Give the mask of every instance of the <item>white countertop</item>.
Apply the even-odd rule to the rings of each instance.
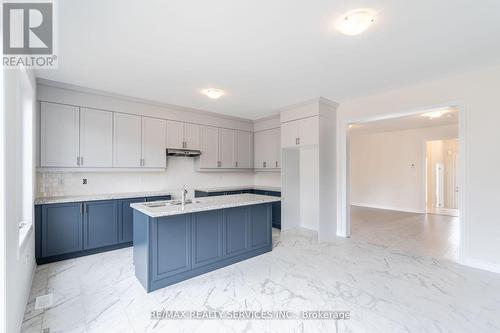
[[[246,186],[228,186],[224,187],[202,188],[195,188],[195,190],[199,191],[208,192],[229,191],[236,191],[240,190],[251,189],[267,191],[274,191],[279,192],[281,191],[281,187],[277,187],[258,185],[248,185]]]
[[[87,201],[110,200],[117,199],[134,198],[149,197],[169,195],[173,193],[170,191],[151,191],[147,192],[140,192],[120,193],[102,194],[88,195],[68,196],[46,197],[40,198],[36,198],[34,202],[35,205],[42,204],[54,204],[58,203],[79,202]]]
[[[183,214],[204,211],[243,206],[281,201],[281,197],[276,197],[263,195],[249,194],[234,194],[236,195],[216,196],[212,197],[194,198],[192,203],[184,206],[180,205],[172,205],[167,201],[163,201],[164,205],[152,207],[148,207],[148,204],[152,204],[154,203],[135,203],[131,204],[131,207],[151,217],[159,217]],[[155,202],[154,204],[158,204],[160,202]]]

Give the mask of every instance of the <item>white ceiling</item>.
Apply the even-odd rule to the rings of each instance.
[[[74,0],[58,1],[59,69],[37,71],[38,77],[145,99],[254,119],[267,115],[274,109],[321,96],[338,101],[343,99],[472,68],[498,63],[500,56],[500,0],[420,0],[416,1],[334,0],[325,1],[281,0],[256,1],[244,0],[195,1],[191,0],[174,1],[156,0],[143,1],[120,0]],[[359,36],[344,36],[333,30],[334,21],[344,12],[361,7],[379,11],[378,19],[371,29]],[[211,100],[200,94],[200,90],[209,87],[223,88],[229,94],[218,100]]]
[[[440,108],[442,109],[426,110],[414,115],[393,118],[361,123],[357,123],[351,124],[351,128],[349,130],[351,134],[371,134],[375,133],[397,131],[432,127],[454,125],[458,126],[458,110],[455,108]],[[431,119],[425,114],[438,110],[443,112],[442,117]]]

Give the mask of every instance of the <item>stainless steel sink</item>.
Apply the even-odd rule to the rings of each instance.
[[[168,204],[173,205],[180,205],[182,204],[181,200],[172,200],[168,202]],[[199,203],[201,201],[194,201],[190,199],[187,199],[185,202],[185,204]]]
[[[160,201],[156,202],[144,203],[145,206],[150,208],[161,207],[172,205],[182,205],[182,204],[181,200],[171,200],[169,201]],[[199,203],[201,201],[194,201],[190,199],[185,200],[185,204]]]

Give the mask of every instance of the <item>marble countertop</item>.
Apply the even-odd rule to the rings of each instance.
[[[87,195],[63,196],[36,198],[34,202],[35,205],[42,204],[52,204],[61,203],[76,202],[91,201],[106,200],[121,199],[130,198],[151,197],[158,196],[171,195],[173,191],[151,191],[147,192],[140,192],[118,193]]]
[[[150,203],[135,203],[131,204],[131,207],[151,217],[159,217],[183,214],[204,211],[221,209],[235,207],[268,203],[280,201],[282,198],[263,195],[249,194],[235,194],[237,195],[220,196],[197,198],[193,199],[193,203],[184,206],[180,205],[173,205],[168,201],[163,201],[164,204],[160,206],[156,206],[160,202]],[[147,207],[152,204],[156,205],[153,207]]]
[[[195,190],[204,192],[208,192],[229,191],[235,191],[247,189],[251,189],[269,191],[274,191],[279,192],[281,191],[281,187],[266,186],[260,185],[247,185],[245,186],[228,186],[224,187],[202,188],[195,188]]]

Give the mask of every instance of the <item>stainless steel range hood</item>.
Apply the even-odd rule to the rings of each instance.
[[[192,157],[196,157],[201,155],[201,151],[199,150],[179,149],[167,148],[166,152],[167,156],[179,156]]]

